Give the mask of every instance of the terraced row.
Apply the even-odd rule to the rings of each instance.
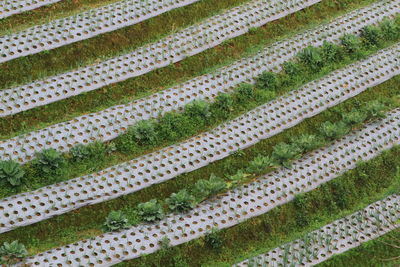
[[[12,59],[37,53],[45,50],[49,50],[82,40],[94,37],[100,34],[116,30],[128,26],[133,25],[150,18],[169,11],[173,9],[185,6],[200,1],[198,0],[162,0],[164,1],[152,0],[141,1],[135,0],[127,0],[118,2],[69,17],[52,21],[46,24],[40,25],[12,34],[0,37],[0,63],[8,61]]]
[[[42,6],[49,5],[60,1],[62,0],[4,0],[0,2],[0,19],[16,14],[31,10],[38,8]]]
[[[357,63],[317,81],[308,84],[302,88],[256,109],[209,132],[195,137],[185,142],[146,155],[133,160],[90,175],[85,176],[50,186],[28,193],[21,194],[0,200],[0,232],[8,231],[15,227],[26,225],[85,206],[101,202],[140,190],[144,188],[173,178],[180,174],[200,168],[210,163],[228,156],[235,151],[255,144],[260,140],[268,138],[285,130],[318,113],[393,77],[400,74],[400,59],[392,55],[400,55],[400,43],[390,48],[384,50],[365,60]]]
[[[399,227],[400,225],[397,221],[400,219],[400,195],[394,194],[380,201],[375,202],[364,209],[347,216],[308,234],[304,237],[284,245],[266,253],[234,265],[234,267],[257,266],[310,266],[315,265],[337,254],[342,253],[363,243],[383,235]]]
[[[63,99],[102,87],[109,84],[119,82],[171,64],[215,46],[227,40],[245,33],[252,27],[257,27],[306,7],[321,0],[293,0],[289,6],[282,4],[283,0],[275,0],[269,5],[265,4],[266,0],[258,0],[229,10],[222,14],[206,20],[202,23],[187,28],[175,34],[166,37],[158,41],[139,48],[128,54],[105,61],[101,63],[89,66],[43,80],[17,87],[0,91],[0,116],[6,116]],[[393,13],[384,4],[382,9],[389,13]],[[393,1],[400,5],[400,0],[391,0]]]
[[[396,144],[400,144],[400,109],[390,112],[386,118],[370,124],[327,147],[309,154],[302,159],[294,162],[292,169],[281,168],[263,177],[252,183],[231,191],[209,202],[202,203],[185,215],[171,215],[157,223],[139,225],[117,233],[108,233],[93,239],[82,241],[42,253],[27,259],[27,263],[37,266],[79,266],[106,266],[154,252],[160,248],[159,241],[167,236],[173,246],[198,238],[214,227],[221,229],[232,226],[252,217],[265,213],[277,206],[292,200],[297,193],[309,191],[351,169],[356,167],[358,161],[370,159]]]
[[[279,42],[261,51],[255,56],[241,60],[210,74],[204,75],[161,92],[125,105],[115,106],[100,112],[82,116],[66,122],[57,124],[41,130],[0,142],[0,158],[4,159],[9,158],[23,162],[31,160],[36,152],[49,148],[54,148],[60,151],[67,151],[77,143],[88,143],[96,140],[107,141],[113,139],[126,130],[128,126],[132,125],[141,120],[157,117],[161,113],[179,109],[195,99],[213,99],[220,92],[230,91],[238,84],[242,82],[250,82],[263,71],[279,70],[282,63],[294,57],[298,51],[309,45],[321,45],[324,40],[337,41],[345,33],[356,33],[363,27],[377,22],[386,16],[391,16],[399,13],[399,7],[400,1],[385,1],[356,11],[339,18],[328,24]]]

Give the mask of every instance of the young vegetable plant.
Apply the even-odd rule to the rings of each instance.
[[[111,211],[107,217],[106,220],[103,225],[103,230],[106,232],[117,231],[128,228],[130,225],[127,218],[122,212],[123,211]]]
[[[15,240],[16,241],[10,242],[12,243],[4,242],[3,244],[0,248],[0,264],[4,264],[4,266],[10,266],[14,264],[16,264],[22,261],[28,254],[28,253],[24,245]]]
[[[161,204],[155,199],[153,199],[149,201],[144,203],[140,203],[137,208],[138,214],[144,222],[154,222],[160,220],[164,218],[164,213]]]
[[[194,208],[195,206],[195,197],[189,193],[188,192],[187,190],[183,189],[177,193],[173,193],[166,201],[168,205],[170,210],[176,212],[186,212]]]
[[[22,181],[22,177],[23,178],[25,173],[20,164],[12,160],[8,160],[10,161],[0,161],[0,180],[6,181],[8,183],[13,186],[17,186],[21,185]]]

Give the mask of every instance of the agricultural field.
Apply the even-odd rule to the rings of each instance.
[[[0,266],[113,266],[168,267],[361,266],[400,266],[400,0],[0,0]]]

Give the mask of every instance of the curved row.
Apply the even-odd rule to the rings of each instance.
[[[38,8],[42,6],[49,5],[60,1],[62,0],[4,0],[0,2],[0,19],[2,19],[12,15],[17,14]]]
[[[211,201],[200,204],[196,208],[184,215],[178,214],[170,215],[159,222],[152,224],[142,224],[117,233],[108,233],[92,239],[82,241],[42,253],[27,259],[27,263],[36,266],[108,266],[146,254],[152,253],[160,248],[159,241],[166,237],[170,240],[172,246],[187,242],[203,235],[210,229],[215,228],[223,229],[237,224],[245,220],[265,213],[277,206],[292,201],[297,193],[309,191],[355,167],[360,160],[368,160],[396,144],[400,144],[400,110],[396,110],[388,114],[387,118],[368,125],[362,129],[349,135],[330,146],[310,153],[302,159],[295,162],[292,169],[281,168],[263,177],[252,183],[231,191]]]
[[[257,0],[232,9],[220,15],[214,16],[200,24],[189,27],[175,34],[166,37],[160,40],[137,49],[131,53],[73,71],[18,87],[0,91],[0,116],[5,116],[13,114],[39,106],[48,104],[114,83],[147,73],[155,69],[160,68],[201,52],[217,45],[224,41],[246,33],[250,28],[260,26],[313,4],[322,0],[292,0],[289,5],[284,4],[284,0]],[[392,0],[400,4],[400,0]]]
[[[228,92],[241,82],[250,82],[263,71],[279,70],[282,63],[294,57],[297,52],[309,45],[321,45],[324,40],[337,41],[345,33],[356,33],[363,27],[378,22],[384,17],[399,13],[399,8],[395,8],[400,2],[396,1],[385,1],[353,12],[337,19],[328,24],[295,36],[277,43],[261,51],[253,57],[245,58],[215,72],[195,78],[189,81],[171,88],[125,105],[115,106],[103,111],[86,115],[36,131],[0,142],[0,159],[8,159],[8,158],[24,162],[31,160],[35,153],[43,149],[54,148],[60,151],[67,151],[78,143],[86,144],[96,140],[108,141],[123,133],[128,127],[141,120],[157,117],[161,113],[179,109],[195,99],[213,99],[220,92]]]
[[[400,227],[400,223],[396,223],[400,218],[400,195],[395,194],[372,204],[364,209],[347,216],[308,234],[304,237],[284,245],[266,253],[234,265],[234,267],[241,267],[250,266],[254,267],[269,266],[312,266],[324,261],[336,254],[339,254],[356,247],[367,241],[377,238],[395,229]]]
[[[400,73],[400,59],[392,56],[400,54],[400,43],[392,48],[384,50],[368,59],[336,72],[320,80],[308,84],[301,89],[257,108],[211,131],[192,138],[187,141],[146,155],[122,164],[114,166],[99,172],[42,188],[38,190],[13,196],[0,201],[0,232],[9,231],[16,227],[31,224],[78,208],[87,205],[98,203],[140,190],[154,184],[163,182],[183,173],[189,172],[207,165],[210,163],[228,156],[235,151],[248,147],[262,140],[275,135],[299,123],[305,119],[311,117],[356,95],[371,87],[383,82]]]
[[[169,11],[173,9],[185,6],[200,1],[198,0],[148,0],[144,1],[132,0],[125,0],[94,9],[69,17],[56,20],[46,24],[40,25],[12,34],[0,37],[0,63],[4,62],[20,57],[38,53],[45,50],[49,50],[89,38],[135,24]]]

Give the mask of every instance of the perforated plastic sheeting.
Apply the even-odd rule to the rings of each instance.
[[[87,205],[98,203],[143,189],[153,184],[160,183],[173,178],[181,174],[195,170],[225,157],[238,150],[255,144],[299,123],[303,120],[319,113],[351,97],[400,73],[399,59],[392,56],[400,53],[400,44],[392,48],[382,51],[369,59],[350,66],[345,69],[336,72],[320,80],[308,84],[303,88],[253,110],[211,131],[192,138],[187,141],[146,155],[125,163],[117,165],[99,172],[50,186],[34,191],[13,196],[0,201],[0,232],[8,231],[15,227],[31,224],[78,208]]]
[[[215,46],[229,39],[246,33],[250,28],[260,26],[268,22],[294,12],[321,0],[295,0],[288,9],[280,2],[284,0],[259,0],[233,9],[220,15],[211,18],[200,24],[192,26],[175,34],[166,37],[156,42],[137,49],[131,53],[69,72],[25,85],[0,91],[1,104],[0,109],[0,116],[5,116],[57,101],[114,83],[147,73],[151,71],[171,64]],[[266,4],[265,1],[271,2],[272,7]],[[400,4],[400,0],[394,0]]]
[[[324,261],[336,254],[342,253],[363,243],[383,235],[399,227],[400,225],[395,223],[400,217],[400,195],[394,194],[380,201],[375,202],[364,209],[347,216],[308,234],[304,237],[284,245],[266,253],[234,265],[234,267],[241,267],[250,266],[254,267],[275,266],[312,266]]]
[[[36,131],[0,142],[0,159],[9,159],[9,158],[23,162],[31,160],[36,152],[49,148],[54,148],[60,151],[67,151],[74,145],[78,143],[86,144],[96,140],[109,141],[125,131],[129,125],[133,124],[140,120],[157,117],[159,113],[180,109],[186,104],[195,99],[203,99],[212,100],[220,92],[228,92],[241,82],[253,82],[252,78],[258,75],[263,71],[279,70],[282,63],[292,58],[300,50],[308,45],[320,45],[325,40],[336,41],[345,33],[356,33],[364,26],[380,21],[383,17],[395,14],[393,10],[397,10],[394,5],[382,2],[353,12],[339,18],[328,24],[295,36],[277,43],[261,51],[253,57],[245,58],[215,72],[195,78],[189,81],[145,98],[138,100],[126,105],[115,106],[103,111],[86,115]]]
[[[26,11],[32,10],[40,7],[43,6],[55,3],[60,1],[62,0],[4,0],[0,2],[0,19],[16,14],[22,13]]]
[[[125,27],[133,25],[176,8],[182,7],[200,1],[197,0],[125,0],[84,12],[70,17],[59,19],[43,25],[37,25],[31,28],[12,34],[0,37],[0,62],[5,62],[20,57],[41,52],[45,50],[49,50],[89,38]]]
[[[174,246],[197,238],[205,234],[207,230],[214,228],[223,229],[237,224],[249,218],[263,214],[275,207],[292,200],[297,193],[309,191],[351,169],[356,167],[358,161],[370,159],[386,149],[400,143],[400,109],[388,114],[387,118],[368,125],[361,130],[353,133],[327,147],[310,153],[302,159],[294,162],[292,169],[279,169],[263,177],[252,183],[226,193],[209,202],[202,203],[186,214],[169,215],[158,223],[139,225],[117,233],[108,233],[89,240],[82,241],[42,253],[27,259],[34,266],[55,266],[59,263],[59,266],[109,266],[124,260],[130,259],[154,252],[159,249],[159,242],[166,237],[170,239],[170,244]]]

